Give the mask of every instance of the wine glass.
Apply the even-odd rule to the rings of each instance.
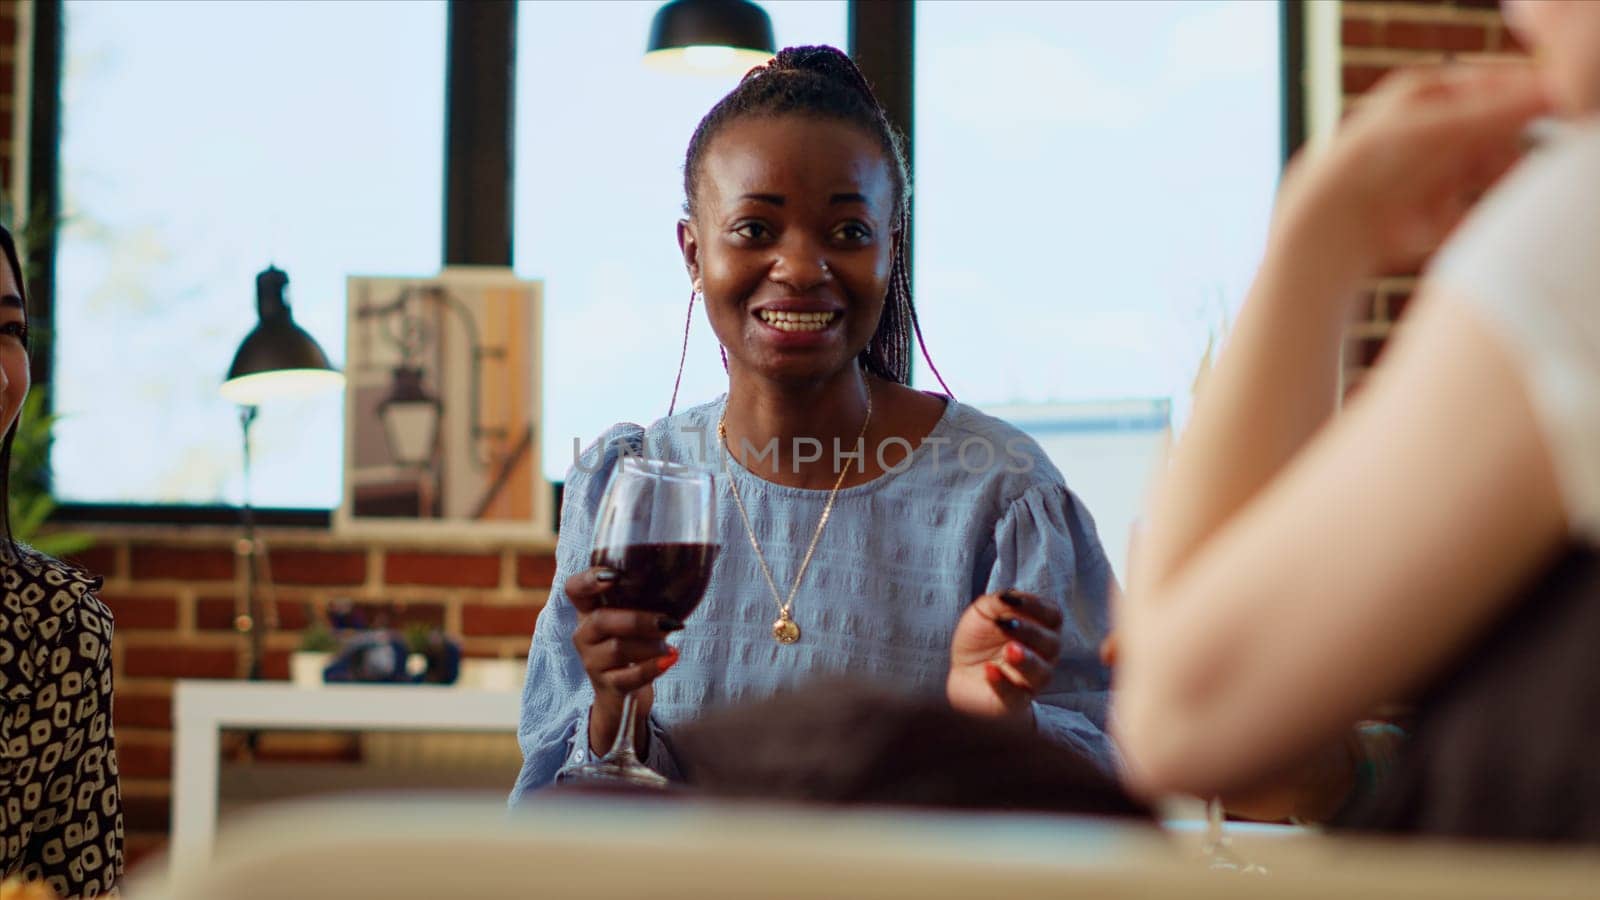
[[[663,614],[684,622],[699,604],[708,585],[717,551],[714,475],[708,470],[660,460],[624,455],[617,466],[598,511],[592,539],[591,564],[616,570],[618,576],[601,598],[601,605]],[[636,755],[634,735],[636,702],[632,691],[625,697],[620,728],[611,749],[600,759],[562,773],[558,780],[664,787],[667,780],[643,764]]]
[[[1231,838],[1224,832],[1226,814],[1221,797],[1211,797],[1206,802],[1206,822],[1200,851],[1208,860],[1209,869],[1236,871],[1251,874],[1266,874],[1267,870],[1264,866],[1244,860],[1233,850]]]

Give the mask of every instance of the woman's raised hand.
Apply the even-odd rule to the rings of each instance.
[[[1064,618],[1057,604],[1028,593],[1010,590],[999,593],[982,595],[969,606],[958,622],[952,639],[950,668],[947,680],[947,696],[954,709],[985,716],[1030,715],[1032,698],[1047,684],[1061,648],[1059,633]]]
[[[1274,219],[1273,244],[1294,243],[1282,252],[1317,255],[1354,268],[1351,274],[1363,276],[1414,265],[1446,238],[1481,194],[1516,162],[1523,151],[1525,127],[1532,119],[1551,110],[1551,100],[1534,68],[1517,63],[1406,70],[1391,75],[1362,99],[1331,140],[1298,156],[1287,170]]]
[[[615,578],[615,571],[596,565],[568,577],[563,588],[578,613],[578,623],[573,634],[573,643],[594,689],[595,698],[590,717],[590,748],[603,752],[613,742],[620,725],[624,698],[628,692],[638,690],[635,700],[640,720],[648,715],[653,698],[649,685],[678,660],[678,650],[665,642],[667,634],[682,629],[684,624],[668,616],[635,610],[601,607],[601,599]]]

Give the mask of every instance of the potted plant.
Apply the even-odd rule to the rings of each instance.
[[[45,388],[37,385],[25,398],[12,448],[12,469],[9,500],[12,536],[17,542],[31,546],[44,554],[60,558],[80,552],[93,544],[93,537],[81,532],[48,528],[49,520],[57,505],[49,489],[49,458],[52,429],[59,417],[46,411]]]
[[[310,624],[303,633],[301,647],[290,655],[290,673],[292,683],[301,688],[320,688],[324,682],[324,672],[338,647],[338,642],[327,624],[319,620]]]

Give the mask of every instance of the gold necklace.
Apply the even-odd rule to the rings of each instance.
[[[773,638],[781,644],[791,644],[800,640],[801,630],[793,618],[794,598],[830,516],[849,466],[842,467],[830,492],[806,552],[797,571],[786,598],[781,596],[752,526],[751,521],[728,466],[728,458],[731,454],[725,427],[726,405],[717,425],[718,438],[723,448],[723,467],[729,487],[761,569],[775,602],[779,608],[779,617],[771,626]],[[868,385],[866,414],[855,445],[864,449],[864,439],[872,414],[872,392]]]

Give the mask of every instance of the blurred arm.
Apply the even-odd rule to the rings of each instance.
[[[1506,598],[1560,546],[1566,527],[1554,469],[1525,390],[1505,347],[1465,306],[1425,292],[1389,358],[1345,415],[1321,432],[1242,508],[1142,597],[1126,606],[1114,726],[1137,788],[1210,794],[1246,788],[1285,773],[1285,761],[1308,759],[1381,699],[1404,694],[1487,626]],[[1270,453],[1285,454],[1285,427],[1267,426],[1247,435],[1280,442]],[[1163,497],[1162,514],[1183,501]]]

